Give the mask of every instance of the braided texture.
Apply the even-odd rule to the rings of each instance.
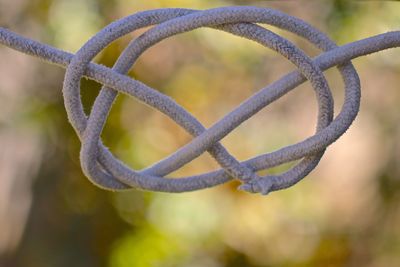
[[[74,55],[20,36],[4,28],[0,28],[0,43],[24,53],[38,57],[66,68],[63,90],[64,101],[69,120],[81,141],[80,161],[83,171],[92,183],[104,189],[115,190],[138,189],[167,192],[183,192],[197,190],[215,186],[236,178],[242,182],[240,189],[253,193],[265,194],[292,186],[306,176],[317,166],[327,147],[336,140],[348,129],[358,113],[360,101],[360,82],[356,71],[349,60],[381,50],[400,46],[400,31],[386,33],[358,41],[339,47],[323,33],[303,21],[276,10],[265,8],[239,6],[241,7],[224,7],[201,11],[184,9],[162,9],[140,12],[111,23],[93,37]],[[202,27],[209,27],[236,35],[254,41],[275,51],[283,56],[296,66],[298,70],[288,74],[274,83],[260,90],[223,118],[207,129],[194,117],[171,98],[140,82],[125,75],[144,51],[155,44],[171,36],[196,29]],[[118,93],[130,95],[165,114],[193,136],[193,140],[169,156],[144,170],[136,171],[131,169],[113,155],[102,143],[100,136],[113,103]],[[219,142],[223,138],[250,117],[307,80],[312,84],[318,104],[318,118],[315,135],[293,145],[240,162],[231,155]],[[130,42],[115,64],[112,69],[93,63],[93,58],[103,49],[115,40],[131,32],[149,26],[154,26],[138,37]],[[199,175],[172,179],[165,177],[175,171],[205,152],[209,153],[221,166],[220,170]],[[322,71],[337,65],[345,85],[345,101],[337,117],[333,117],[333,98]],[[267,24],[286,30],[304,38],[324,52],[315,58],[311,58],[289,41],[282,37],[258,25]],[[80,81],[83,75],[104,85],[92,106],[90,115],[85,114],[80,97]],[[287,171],[278,175],[259,176],[256,172],[301,159],[299,163]]]

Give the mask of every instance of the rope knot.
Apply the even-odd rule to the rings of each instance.
[[[390,32],[338,47],[324,34],[305,22],[276,10],[265,8],[242,6],[224,7],[201,11],[185,9],[162,9],[140,12],[111,23],[93,37],[74,55],[26,38],[0,27],[0,43],[25,53],[36,56],[67,68],[63,86],[63,96],[68,117],[82,143],[80,154],[80,160],[83,171],[92,183],[102,188],[110,190],[124,190],[132,188],[155,191],[170,192],[187,192],[215,186],[236,178],[243,184],[238,188],[251,193],[265,194],[292,186],[309,174],[318,164],[328,146],[339,138],[350,126],[358,113],[360,101],[360,83],[357,73],[349,60],[356,57],[389,48],[400,46],[400,32]],[[171,36],[196,29],[202,27],[208,27],[230,33],[256,42],[284,56],[298,69],[256,93],[212,126],[207,129],[190,113],[169,97],[139,81],[126,76],[135,62],[146,49]],[[103,145],[100,137],[112,105],[119,92],[136,98],[166,115],[194,137],[192,141],[156,164],[140,171],[133,170],[118,159]],[[220,141],[243,122],[306,80],[310,82],[314,90],[318,106],[318,120],[315,134],[301,142],[240,162],[230,154]],[[132,40],[120,56],[112,69],[93,63],[92,59],[113,41],[133,31],[153,26],[136,39]],[[222,168],[217,171],[175,179],[169,179],[165,177],[206,152],[209,153]],[[345,97],[343,106],[338,115],[334,118],[332,95],[322,71],[336,65],[345,83]],[[288,40],[258,25],[260,23],[274,26],[293,33],[305,39],[324,52],[316,58],[312,59]],[[80,96],[80,81],[84,75],[104,85],[93,105],[90,114],[85,114]],[[301,159],[301,161],[287,171],[277,175],[260,177],[256,172]]]

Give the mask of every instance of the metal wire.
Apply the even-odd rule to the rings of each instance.
[[[104,189],[113,190],[126,190],[132,188],[155,191],[170,192],[184,192],[202,189],[218,185],[235,178],[242,182],[240,189],[253,193],[265,194],[292,186],[309,174],[318,164],[327,146],[334,142],[348,129],[358,113],[360,101],[360,82],[356,71],[349,61],[354,58],[387,49],[400,46],[400,31],[393,31],[344,45],[339,47],[323,33],[303,21],[276,10],[265,8],[240,6],[217,8],[203,11],[183,9],[160,9],[140,12],[111,23],[93,37],[75,55],[26,38],[0,27],[0,43],[24,53],[38,57],[66,68],[63,90],[64,101],[69,120],[82,143],[80,157],[82,169],[91,182]],[[137,59],[145,50],[164,39],[174,35],[196,29],[201,27],[209,27],[227,32],[259,43],[281,54],[293,63],[298,69],[259,91],[245,101],[219,121],[207,129],[191,114],[169,97],[135,79],[125,76]],[[100,136],[112,105],[119,92],[129,95],[164,113],[194,137],[192,141],[179,149],[174,153],[150,167],[140,171],[133,170],[120,161],[102,144]],[[313,86],[318,104],[318,120],[315,134],[299,143],[240,162],[233,157],[219,142],[223,138],[250,117],[306,80]],[[112,69],[91,62],[94,58],[103,49],[113,41],[133,31],[152,25],[156,25],[130,43],[120,56]],[[165,177],[207,151],[217,161],[222,169],[200,175],[170,179]],[[345,85],[345,101],[339,114],[333,119],[333,98],[322,71],[337,65]],[[324,52],[316,58],[311,58],[289,41],[257,24],[273,25],[302,37]],[[80,81],[83,75],[104,85],[92,106],[90,116],[84,113],[80,95]],[[299,163],[287,171],[278,175],[259,176],[256,172],[301,159]]]

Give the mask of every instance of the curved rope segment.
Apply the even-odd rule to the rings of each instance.
[[[323,33],[303,21],[276,10],[265,8],[239,6],[241,7],[224,7],[201,11],[185,9],[162,9],[140,12],[111,23],[93,37],[75,55],[26,38],[0,27],[0,43],[16,50],[42,59],[66,68],[63,90],[64,101],[69,120],[82,143],[80,155],[82,169],[91,182],[104,189],[113,190],[124,190],[132,188],[155,191],[170,192],[184,192],[202,189],[218,185],[233,179],[237,179],[242,182],[240,189],[253,193],[261,193],[265,195],[270,192],[290,187],[308,175],[318,164],[327,146],[337,140],[351,125],[358,113],[360,102],[360,82],[356,71],[350,62],[351,59],[383,50],[400,46],[400,31],[389,32],[344,45],[339,47]],[[223,118],[207,129],[192,115],[172,99],[139,81],[126,76],[140,55],[147,49],[159,42],[174,35],[190,31],[202,27],[208,27],[230,33],[256,42],[279,53],[299,69],[288,74],[250,97]],[[169,156],[146,169],[139,171],[133,170],[115,157],[101,142],[101,133],[113,103],[119,92],[132,96],[165,114],[193,136],[193,140]],[[296,144],[240,162],[218,142],[246,120],[308,79],[314,89],[318,106],[318,117],[316,131],[314,135]],[[123,52],[112,69],[93,63],[93,58],[110,43],[131,32],[149,26],[154,26],[132,41]],[[199,156],[207,151],[222,166],[220,170],[199,175],[170,179],[165,177]],[[322,71],[337,65],[345,85],[345,99],[341,110],[337,116],[333,119],[333,98]],[[324,52],[313,60],[288,40],[256,24],[268,24],[296,34]],[[85,114],[80,97],[80,80],[84,76],[101,83],[103,87],[96,99],[89,115]],[[259,176],[256,172],[301,159],[299,163],[287,171],[278,175]]]

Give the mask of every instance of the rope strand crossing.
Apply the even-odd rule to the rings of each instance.
[[[240,189],[253,193],[265,194],[292,186],[309,174],[318,164],[327,146],[337,140],[351,125],[358,113],[360,102],[360,82],[356,71],[350,62],[351,59],[383,50],[400,46],[400,31],[393,31],[344,45],[339,47],[323,33],[301,20],[276,10],[265,8],[240,6],[216,8],[202,11],[185,9],[160,9],[140,12],[111,23],[93,37],[75,55],[26,38],[0,27],[0,43],[6,46],[66,68],[63,90],[64,101],[69,120],[81,141],[80,161],[83,171],[92,183],[104,189],[113,190],[126,190],[132,188],[155,191],[170,192],[184,192],[198,190],[214,186],[236,179],[242,182]],[[202,27],[208,27],[227,32],[254,41],[279,53],[293,63],[298,69],[259,91],[241,104],[223,118],[207,129],[194,117],[172,99],[139,81],[125,75],[144,51],[155,44],[174,35],[190,31]],[[140,171],[132,170],[112,154],[101,142],[101,133],[113,102],[119,93],[130,95],[167,115],[195,138],[179,150],[150,167]],[[318,105],[318,117],[316,134],[296,144],[240,162],[218,142],[246,120],[308,79],[314,89]],[[155,26],[130,42],[117,61],[112,69],[93,63],[93,58],[103,49],[113,41],[131,32],[149,26]],[[169,179],[165,177],[199,156],[206,151],[222,166],[220,170],[194,176],[183,177],[179,179]],[[333,98],[322,71],[337,65],[345,85],[345,99],[341,110],[337,116],[333,119]],[[268,24],[301,36],[324,52],[315,58],[311,58],[289,41],[257,24]],[[90,116],[84,113],[80,95],[80,81],[83,75],[104,85],[92,106]],[[299,163],[287,171],[278,175],[259,176],[256,172],[300,159]]]

